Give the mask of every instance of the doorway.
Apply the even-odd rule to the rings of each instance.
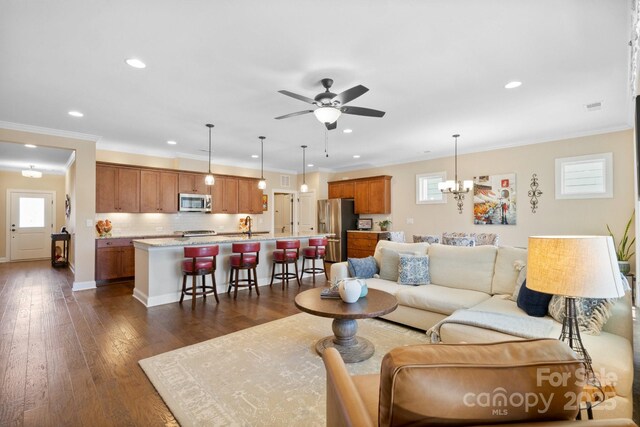
[[[9,239],[9,247],[10,261],[17,261],[50,258],[51,236],[55,222],[55,191],[8,190],[9,211],[7,227]]]
[[[294,203],[294,193],[274,193],[274,235],[282,234],[286,234],[290,235],[293,231],[293,227],[294,223],[293,219]]]

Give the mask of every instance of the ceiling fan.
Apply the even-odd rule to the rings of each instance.
[[[306,110],[292,113],[277,117],[274,119],[282,119],[305,114],[313,113],[320,122],[324,124],[329,131],[337,127],[337,120],[342,113],[347,114],[371,117],[383,117],[385,112],[368,108],[349,106],[344,105],[366,93],[369,89],[361,85],[355,86],[339,94],[329,92],[334,80],[326,77],[320,81],[326,91],[316,95],[313,99],[284,90],[278,92],[318,107],[314,110]]]

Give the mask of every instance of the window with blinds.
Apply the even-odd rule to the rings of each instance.
[[[556,199],[575,199],[598,198],[609,198],[613,197],[613,174],[612,153],[602,153],[598,154],[564,158],[559,158],[555,160],[556,175]]]

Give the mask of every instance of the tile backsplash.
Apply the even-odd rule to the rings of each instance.
[[[218,232],[239,232],[239,220],[246,217],[246,214],[219,214],[185,213],[167,214],[145,213],[140,214],[126,213],[97,213],[95,221],[108,219],[113,223],[112,236],[152,235],[157,234],[171,234],[176,231],[195,230],[214,230]],[[262,221],[262,215],[251,215],[253,221],[253,231],[269,231],[270,225]]]

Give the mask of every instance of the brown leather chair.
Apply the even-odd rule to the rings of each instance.
[[[478,344],[443,344],[407,346],[394,349],[384,356],[379,374],[350,376],[340,355],[334,348],[327,348],[323,354],[327,375],[327,426],[405,426],[432,425],[445,426],[504,425],[559,426],[574,425],[579,409],[575,404],[582,392],[581,375],[583,364],[566,344],[554,339],[540,339]],[[635,426],[632,420],[590,420],[588,426]]]

